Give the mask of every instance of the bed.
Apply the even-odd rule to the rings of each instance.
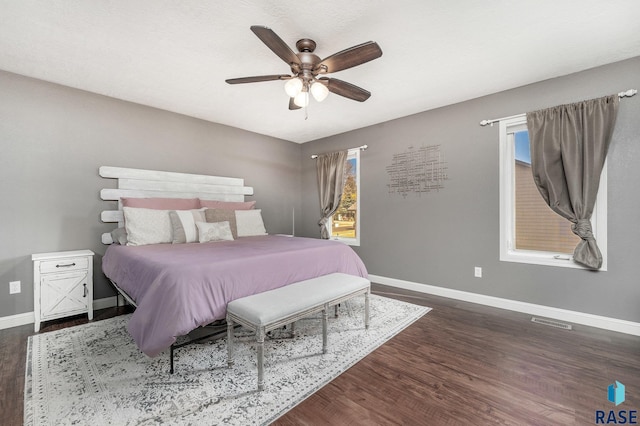
[[[173,346],[177,338],[225,317],[227,303],[238,298],[262,292],[312,278],[337,272],[367,277],[367,271],[362,261],[350,247],[339,242],[279,235],[256,235],[239,237],[233,240],[201,243],[128,245],[110,244],[102,260],[102,270],[119,292],[136,306],[127,328],[142,352],[152,357]],[[175,198],[196,196],[210,200],[222,199],[229,202],[243,202],[245,193],[252,193],[252,188],[245,188],[242,180],[208,176],[104,167],[99,170],[102,177],[119,179],[118,189],[101,190],[102,199],[118,201],[118,210],[102,212],[103,221],[123,223],[122,198],[134,196],[144,198],[162,197]],[[102,235],[102,241],[108,244],[113,242],[110,233]]]

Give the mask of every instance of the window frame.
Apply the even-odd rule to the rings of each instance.
[[[562,253],[549,252],[532,250],[521,250],[515,249],[515,146],[513,134],[518,131],[527,130],[526,121],[526,113],[501,120],[499,124],[499,154],[500,228],[500,261],[582,269],[589,269],[573,261],[573,256]],[[596,202],[591,220],[593,232],[603,257],[603,263],[600,271],[607,271],[607,161],[605,161],[600,180],[600,184]]]
[[[357,193],[356,208],[356,224],[355,228],[356,236],[355,238],[342,237],[333,235],[333,225],[332,216],[329,220],[328,226],[331,231],[330,240],[339,241],[352,246],[360,246],[360,222],[361,200],[361,188],[360,181],[361,163],[360,158],[361,148],[354,149],[349,149],[346,162],[352,158],[356,158],[356,189]]]

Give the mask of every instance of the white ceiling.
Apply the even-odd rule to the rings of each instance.
[[[297,0],[172,1],[168,0],[0,0],[0,69],[80,89],[301,143],[419,112],[640,55],[640,0],[484,0],[386,0],[328,0],[312,2]],[[380,44],[384,56],[371,62],[330,75],[372,91],[371,98],[362,104],[333,94],[320,104],[311,100],[306,121],[304,110],[290,111],[282,82],[276,81],[237,85],[225,84],[226,78],[289,73],[290,69],[249,30],[250,25],[270,26],[295,52],[295,42],[301,38],[311,38],[317,42],[316,54],[322,58],[370,39]]]

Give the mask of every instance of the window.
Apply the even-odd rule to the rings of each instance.
[[[360,243],[360,196],[360,149],[349,150],[345,168],[346,179],[340,204],[330,221],[331,239],[338,240],[357,247]]]
[[[537,189],[532,177],[528,133],[525,114],[500,121],[500,261],[506,261],[566,267],[583,268],[572,260],[573,250],[580,240],[571,230],[571,222],[552,211],[547,205]],[[606,232],[607,166],[605,162],[600,182],[598,197],[591,220],[594,235],[603,256],[603,266],[600,270],[606,270],[607,258],[606,254],[607,240]]]

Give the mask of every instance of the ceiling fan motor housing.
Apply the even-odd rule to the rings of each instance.
[[[291,68],[292,72],[302,79],[306,85],[310,84],[318,73],[316,66],[321,62],[321,58],[313,53],[316,47],[316,43],[310,39],[302,39],[297,41],[296,46],[299,52],[295,55],[299,58],[300,64],[291,63]]]

